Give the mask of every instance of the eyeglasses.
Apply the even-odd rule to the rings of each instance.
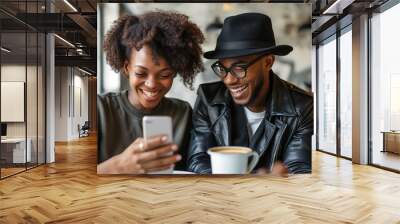
[[[260,59],[266,55],[264,54],[257,57],[248,63],[238,62],[231,65],[229,69],[224,66],[218,61],[212,64],[211,67],[217,76],[221,78],[222,79],[224,79],[229,72],[234,76],[240,79],[246,77],[247,71],[249,67]]]

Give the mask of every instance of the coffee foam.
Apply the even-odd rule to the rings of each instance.
[[[232,147],[232,148],[227,147],[225,148],[217,148],[210,151],[213,152],[219,153],[234,154],[246,154],[250,152],[251,152],[251,150],[246,148],[236,148]]]

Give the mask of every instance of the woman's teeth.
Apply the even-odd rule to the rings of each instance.
[[[159,92],[160,91],[148,91],[142,90],[142,91],[145,96],[152,97],[156,96]]]

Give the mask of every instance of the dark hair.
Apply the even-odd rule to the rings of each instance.
[[[107,63],[111,66],[113,70],[126,76],[124,69],[125,61],[130,58],[132,48],[139,50],[146,44],[152,49],[153,55],[153,59],[157,64],[159,57],[164,58],[174,71],[182,78],[184,85],[192,88],[193,80],[195,76],[198,72],[203,71],[202,54],[201,45],[204,41],[204,37],[197,25],[188,20],[188,16],[174,12],[158,11],[146,13],[138,16],[133,15],[121,17],[115,21],[112,27],[105,36],[104,47]]]

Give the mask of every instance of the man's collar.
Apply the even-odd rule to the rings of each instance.
[[[229,92],[229,91],[223,82],[222,80],[221,83],[220,81],[221,87],[217,89],[217,91],[211,101],[210,104],[213,105],[221,104],[226,105],[230,104],[231,101],[232,103],[232,98]]]
[[[266,110],[270,115],[291,116],[297,116],[297,115],[291,95],[288,88],[290,88],[287,83],[282,80],[271,70],[270,73],[270,82],[271,86],[270,87],[269,94],[273,95],[268,96],[266,102]],[[232,98],[228,90],[223,82],[221,82],[222,88],[218,88],[218,90],[212,99],[210,103],[212,105],[222,104],[223,105],[228,105],[233,102]]]
[[[270,72],[271,82],[272,83],[270,91],[272,91],[272,94],[269,102],[267,99],[266,106],[266,110],[269,110],[271,113],[271,115],[290,116],[297,116],[297,112],[296,112],[293,100],[291,96],[289,88],[291,88],[286,82],[281,79],[271,70]]]

